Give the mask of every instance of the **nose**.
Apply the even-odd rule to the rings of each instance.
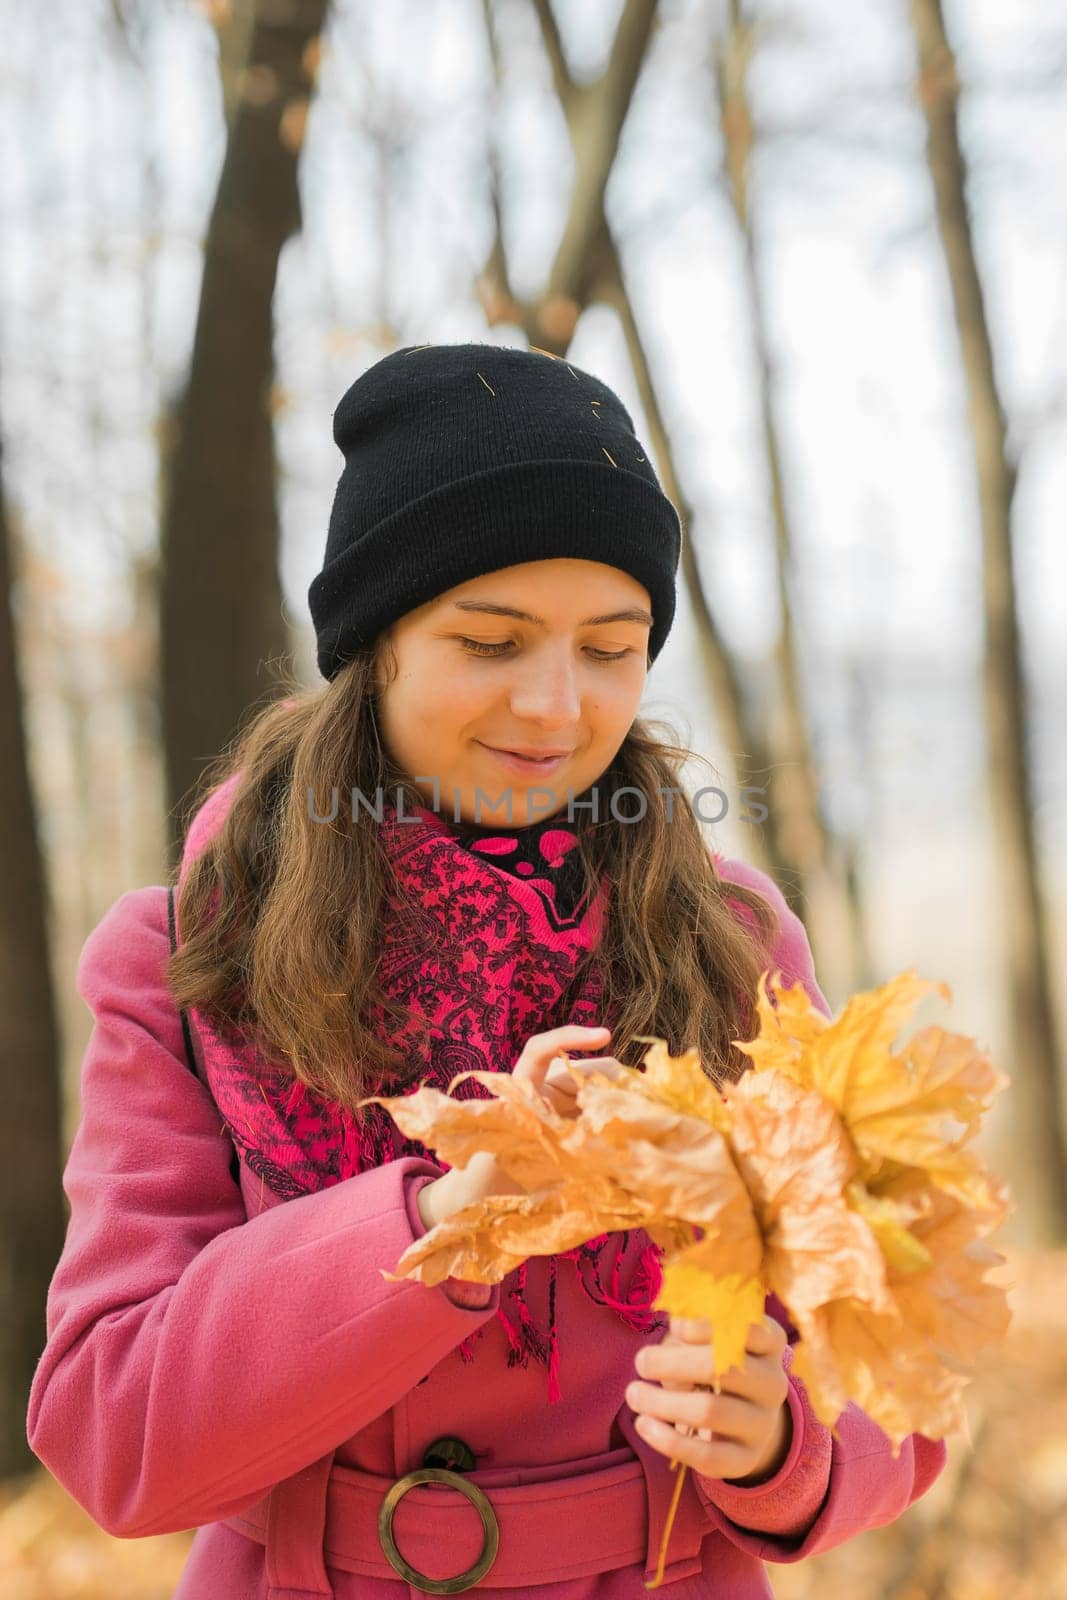
[[[544,728],[562,728],[576,724],[581,714],[581,701],[576,672],[568,644],[553,652],[544,652],[532,669],[528,667],[511,691],[511,709],[517,720],[527,720]]]

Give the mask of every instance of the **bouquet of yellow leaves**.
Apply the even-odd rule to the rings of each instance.
[[[754,1063],[738,1082],[717,1088],[702,1069],[696,1049],[671,1058],[663,1040],[650,1039],[642,1070],[626,1067],[621,1079],[590,1071],[578,1086],[579,1116],[564,1119],[526,1082],[493,1072],[461,1073],[486,1085],[494,1098],[459,1101],[428,1086],[398,1097],[377,1097],[403,1132],[461,1168],[476,1151],[489,1151],[525,1193],[490,1196],[449,1216],[406,1249],[389,1278],[436,1284],[449,1276],[496,1283],[529,1257],[567,1250],[607,1231],[642,1228],[663,1250],[663,1284],[652,1306],[680,1317],[710,1319],[716,1383],[732,1365],[742,1366],[748,1328],[762,1319],[766,1293],[777,1294],[798,1331],[792,1369],[805,1384],[815,1413],[830,1428],[852,1400],[888,1434],[895,1456],[911,1431],[936,1439],[964,1425],[961,1394],[978,1353],[1003,1336],[1010,1320],[1005,1291],[983,1277],[1005,1258],[983,1241],[1008,1213],[1009,1195],[968,1148],[993,1097],[1009,1083],[972,1039],[929,1025],[894,1052],[893,1043],[923,995],[934,988],[948,1001],[952,991],[908,971],[876,989],[854,994],[832,1022],[813,1006],[801,983],[785,988],[780,973],[759,978],[757,1036],[737,1045]]]

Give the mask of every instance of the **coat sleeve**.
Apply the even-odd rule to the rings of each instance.
[[[778,917],[779,931],[767,965],[781,970],[786,987],[800,981],[815,1006],[828,1017],[833,1013],[816,979],[810,945],[803,922],[789,905],[782,891],[770,876],[748,863],[716,854],[712,857],[719,877],[727,883],[732,882],[756,891],[770,903]],[[738,901],[734,901],[739,917],[752,927],[752,913]]]
[[[493,1289],[497,1291],[498,1302],[500,1285],[491,1285],[451,1276],[443,1280],[443,1286],[453,1303],[471,1308],[486,1309],[493,1299]],[[419,1239],[429,1232],[417,1208],[417,1194],[422,1187],[434,1180],[434,1176],[425,1176],[421,1172],[412,1174],[407,1181],[408,1210],[413,1237]],[[437,1166],[435,1176],[443,1176],[445,1169]]]
[[[95,1019],[81,1071],[81,1116],[62,1177],[70,1208],[66,1239],[46,1297],[46,1341],[28,1397],[27,1439],[34,1453],[102,1528],[122,1538],[189,1529],[246,1510],[272,1486],[353,1435],[388,1409],[499,1307],[499,1284],[478,1309],[460,1305],[443,1285],[383,1279],[414,1238],[409,1193],[414,1176],[435,1177],[441,1169],[417,1157],[404,1157],[248,1217],[229,1168],[229,1144],[210,1094],[185,1064],[179,1016],[164,980],[169,947],[164,890],[152,886],[122,895],[85,941],[76,982]]]
[[[888,1436],[853,1402],[836,1421],[836,1437],[815,1415],[803,1383],[791,1370],[796,1331],[777,1297],[770,1295],[765,1309],[783,1323],[790,1338],[782,1357],[789,1379],[788,1403],[793,1427],[790,1449],[778,1473],[765,1482],[746,1487],[693,1473],[698,1495],[727,1539],[763,1560],[788,1564],[831,1548],[857,1534],[892,1522],[933,1484],[946,1464],[946,1444],[915,1433],[904,1440],[894,1461]],[[770,876],[749,864],[717,856],[715,864],[721,878],[756,889],[775,907],[781,929],[768,964],[781,969],[786,985],[800,981],[816,1007],[829,1017],[832,1013],[815,977],[811,948],[804,926]]]
[[[789,1403],[793,1421],[793,1442],[780,1472],[767,1482],[746,1488],[694,1474],[698,1495],[720,1531],[733,1544],[763,1560],[788,1564],[836,1547],[857,1534],[891,1523],[926,1491],[943,1471],[947,1454],[944,1441],[933,1441],[918,1433],[907,1436],[895,1461],[887,1435],[851,1401],[836,1422],[837,1438],[816,1418],[802,1382],[790,1374]],[[783,1358],[788,1370],[793,1348],[787,1345]]]

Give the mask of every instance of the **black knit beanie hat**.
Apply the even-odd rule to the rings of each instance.
[[[563,557],[595,560],[626,570],[648,589],[654,621],[649,638],[649,659],[657,657],[673,621],[681,532],[678,514],[661,487],[624,404],[604,382],[564,360],[538,351],[476,343],[403,347],[375,363],[349,387],[333,414],[333,437],[345,456],[329,522],[324,564],[307,591],[320,671],[328,681],[390,622],[468,579],[523,562]]]

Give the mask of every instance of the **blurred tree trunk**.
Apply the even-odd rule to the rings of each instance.
[[[851,874],[823,813],[802,688],[794,603],[795,557],[775,406],[773,364],[758,254],[749,201],[750,158],[755,137],[748,91],[748,71],[754,43],[753,25],[743,16],[741,0],[731,0],[728,29],[713,53],[725,177],[741,243],[742,277],[757,379],[759,410],[774,534],[780,627],[774,653],[777,693],[767,732],[770,762],[770,831],[783,889],[795,885],[789,900],[819,943],[825,961],[835,960],[834,986],[848,991],[858,984],[866,943],[861,906]]]
[[[1012,509],[1017,467],[1009,455],[1004,417],[966,199],[967,172],[958,134],[959,83],[939,0],[911,0],[918,65],[918,94],[927,126],[926,158],[933,184],[937,222],[949,280],[966,387],[970,429],[977,476],[983,559],[984,652],[983,679],[995,858],[1000,878],[999,918],[1008,970],[1013,1096],[1017,1110],[1014,1187],[1023,1222],[1041,1242],[1060,1243],[1067,1235],[1067,1121],[1049,958],[1049,943],[1032,822],[1033,810],[1026,744],[1027,712],[1013,576]]]
[[[257,700],[267,699],[272,686],[260,673],[261,661],[283,656],[288,646],[278,567],[278,526],[272,417],[275,406],[272,301],[278,261],[284,243],[301,225],[296,171],[328,0],[258,0],[250,31],[247,64],[239,75],[239,96],[229,127],[226,152],[205,244],[203,277],[189,377],[165,432],[161,564],[161,685],[170,853],[176,855],[201,765],[229,744]]]
[[[14,560],[0,468],[0,765],[0,825],[5,847],[4,892],[0,900],[0,1079],[3,1115],[0,1119],[0,1394],[0,1479],[31,1470],[35,1462],[26,1437],[26,1411],[32,1376],[46,1341],[45,1311],[47,1290],[65,1238],[66,1218],[62,1186],[60,1048],[51,975],[47,884],[36,827],[15,636]]]
[[[256,12],[256,0],[227,0],[222,6],[214,9],[210,15],[219,43],[219,76],[227,128],[231,127],[242,99],[242,75],[248,61],[252,30]]]

